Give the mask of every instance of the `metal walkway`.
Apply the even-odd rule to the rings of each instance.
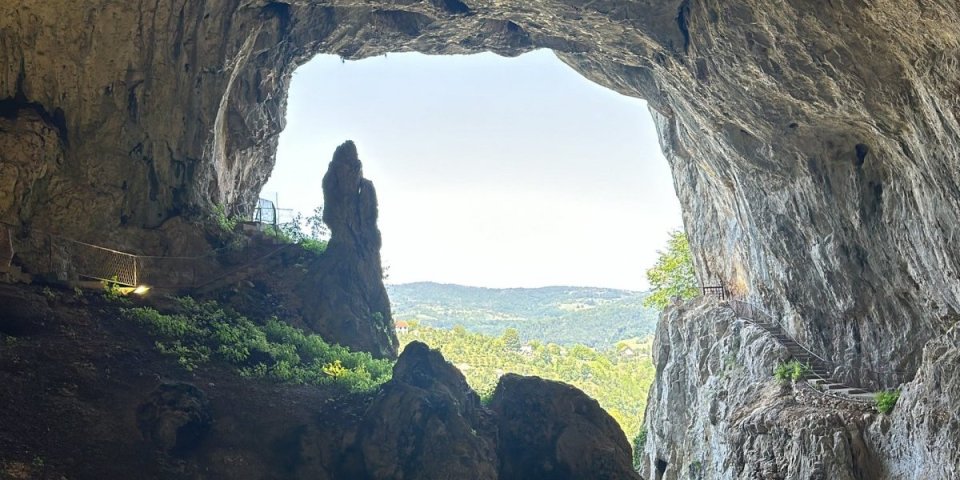
[[[804,347],[791,337],[776,320],[773,316],[754,305],[740,300],[729,300],[728,304],[738,317],[751,323],[764,330],[786,349],[794,360],[810,367],[809,371],[803,377],[814,389],[824,395],[858,403],[873,404],[875,400],[876,392],[846,385],[834,379],[833,374],[835,367],[833,363],[826,360]]]

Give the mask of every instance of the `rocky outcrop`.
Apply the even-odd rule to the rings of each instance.
[[[417,341],[407,346],[395,366],[393,379],[385,385],[365,415],[357,440],[365,466],[364,476],[354,472],[355,478],[384,478],[444,479],[451,478],[572,480],[576,479],[621,480],[639,478],[631,464],[631,450],[622,431],[614,419],[601,408],[598,403],[576,388],[558,382],[510,374],[501,377],[488,408],[481,406],[479,396],[470,389],[461,373],[438,353]]]
[[[499,477],[497,470],[496,430],[489,411],[481,407],[479,396],[471,390],[462,374],[436,351],[431,350],[424,344],[415,341],[406,348],[395,366],[393,379],[385,385],[367,412],[358,437],[359,450],[363,458],[365,478],[388,479],[443,479],[466,478],[485,480],[516,477]]]
[[[369,352],[379,358],[396,358],[398,343],[393,325],[390,303],[384,286],[380,254],[381,238],[377,225],[377,198],[373,183],[362,176],[362,167],[354,143],[348,141],[336,150],[323,181],[325,203],[323,218],[332,235],[324,252],[318,253],[292,245],[269,244],[258,249],[253,245],[239,253],[238,265],[249,265],[250,269],[227,277],[228,282],[207,287],[219,301],[232,305],[253,318],[268,318],[272,315],[281,315],[288,323],[319,334],[332,343],[337,343],[355,350]]]
[[[159,448],[172,454],[185,454],[199,445],[210,430],[212,419],[209,402],[203,391],[193,385],[185,383],[164,383],[157,387],[137,409],[137,422],[142,435]]]
[[[313,276],[294,288],[310,315],[305,319],[310,328],[322,335],[334,335],[344,345],[370,352],[379,357],[396,357],[398,343],[395,335],[389,300],[384,286],[380,254],[381,238],[377,225],[378,205],[373,183],[362,176],[362,167],[355,145],[350,140],[337,149],[322,182],[324,194],[324,223],[330,228],[331,236],[326,252],[309,266]]]
[[[654,353],[658,374],[650,393],[645,421],[647,433],[642,474],[649,479],[711,478],[738,479],[787,479],[802,478],[871,480],[925,478],[945,480],[956,477],[959,418],[947,407],[960,399],[953,377],[960,352],[955,332],[930,344],[925,352],[923,367],[915,380],[904,387],[904,392],[890,416],[877,413],[872,406],[826,395],[802,381],[792,386],[778,383],[772,376],[773,367],[789,358],[789,352],[768,333],[747,321],[736,318],[731,309],[705,300],[667,310],[658,329]]]
[[[395,365],[392,379],[376,392],[350,393],[341,387],[292,385],[242,376],[214,360],[189,372],[179,365],[177,355],[162,354],[154,348],[154,340],[122,316],[120,306],[93,295],[77,296],[72,292],[0,284],[0,411],[0,478],[147,479],[193,478],[342,480],[347,479],[491,479],[522,479],[511,472],[534,472],[544,464],[526,465],[517,462],[549,461],[568,474],[535,478],[596,479],[595,472],[582,473],[590,465],[598,472],[629,472],[630,457],[625,438],[613,420],[579,390],[529,377],[511,377],[498,394],[498,411],[484,407],[458,370],[422,343],[410,343]],[[545,457],[521,457],[513,449],[524,447],[520,441],[552,441]],[[542,423],[546,435],[536,432],[532,419]],[[538,389],[552,398],[537,397]]]
[[[490,407],[496,415],[499,438],[498,448],[502,479],[534,479],[568,480],[579,479],[612,480],[639,479],[630,462],[632,450],[618,424],[596,401],[574,387],[562,383],[507,373],[500,379],[492,397]]]

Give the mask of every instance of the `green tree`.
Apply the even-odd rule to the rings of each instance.
[[[519,351],[522,345],[517,329],[513,328],[508,328],[502,333],[501,339],[508,350],[513,351]]]
[[[655,266],[647,271],[647,279],[651,286],[651,293],[644,301],[644,305],[662,310],[668,305],[673,297],[687,299],[695,297],[699,292],[698,282],[692,262],[692,256],[686,234],[680,230],[670,232],[666,250],[658,251],[659,256]]]

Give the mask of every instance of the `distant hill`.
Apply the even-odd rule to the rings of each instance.
[[[609,348],[620,340],[653,335],[658,315],[655,310],[644,307],[641,303],[648,293],[612,289],[581,287],[555,287],[495,289],[426,282],[387,286],[395,320],[419,320],[423,325],[441,328],[451,328],[456,325],[463,325],[468,330],[498,337],[507,328],[516,328],[522,340],[536,340],[547,343],[568,344],[578,343],[597,348]]]

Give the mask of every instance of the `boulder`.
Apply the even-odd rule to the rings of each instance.
[[[445,361],[440,353],[419,342],[414,342],[407,346],[395,366],[393,379],[385,385],[367,412],[361,425],[358,444],[363,456],[365,473],[370,479],[423,480],[460,479],[492,480],[498,478],[495,427],[477,394],[470,389],[461,373],[451,364]]]
[[[152,392],[138,408],[136,414],[138,426],[144,438],[162,450],[175,455],[187,454],[200,445],[212,425],[212,415],[209,402],[204,392],[190,383],[175,382],[161,384]]]
[[[631,448],[620,426],[597,402],[575,387],[563,383],[512,374],[502,376],[494,392],[490,406],[494,412],[499,433],[497,454],[500,460],[500,479],[581,480],[624,480],[641,478],[632,468]]]

